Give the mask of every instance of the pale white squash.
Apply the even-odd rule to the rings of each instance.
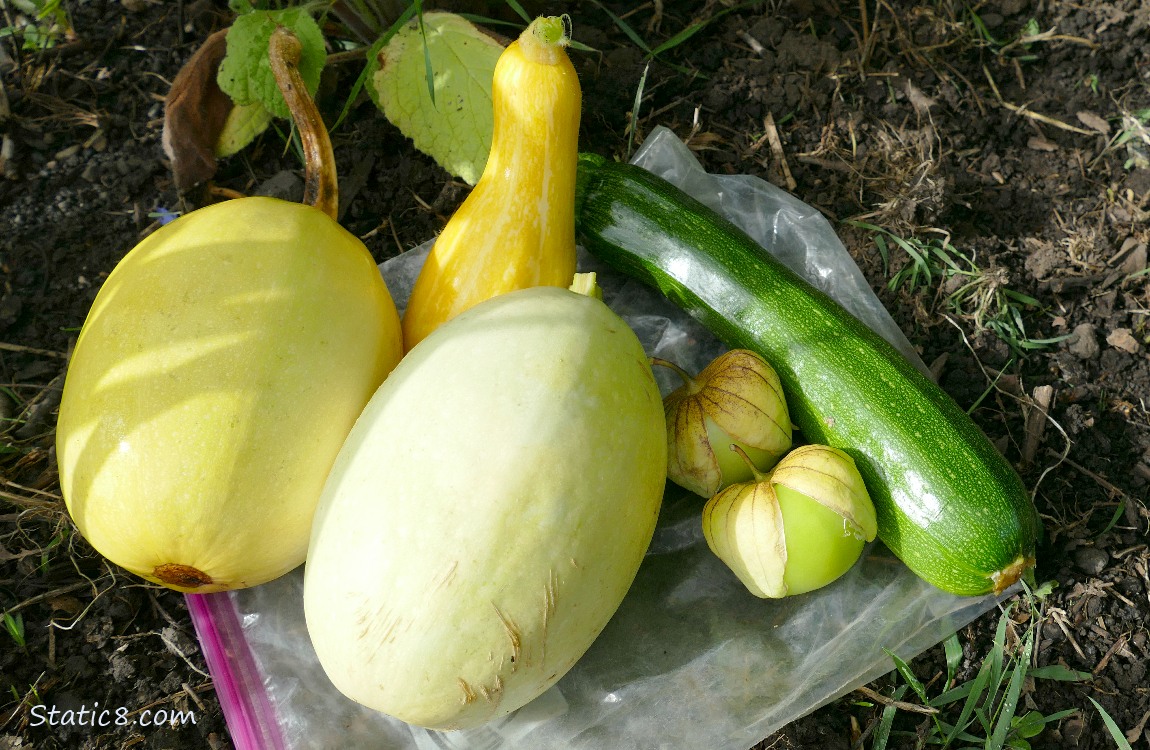
[[[605,626],[630,587],[653,533],[665,480],[665,427],[661,398],[642,347],[626,324],[597,299],[559,288],[541,287],[514,292],[486,301],[444,325],[409,352],[369,402],[335,462],[316,513],[305,576],[305,621],[322,665],[337,688],[356,701],[416,725],[464,729],[511,712],[543,692],[572,667]]]

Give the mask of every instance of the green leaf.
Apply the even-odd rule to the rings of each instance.
[[[258,101],[247,105],[236,105],[230,111],[214,148],[216,157],[223,158],[237,153],[248,145],[259,135],[266,130],[272,119],[271,113]]]
[[[405,11],[376,41],[366,53],[367,63],[355,82],[342,111],[333,128],[344,120],[367,81],[373,80],[380,67],[380,60],[381,54],[394,35],[414,17],[416,9],[414,5],[409,5]],[[372,84],[365,88],[375,106],[382,108],[376,89]]]
[[[422,151],[432,157],[446,170],[473,185],[477,182],[486,162],[492,139],[493,117],[491,89],[495,65],[504,48],[500,44],[459,15],[441,12],[423,14],[423,33],[417,20],[411,22],[395,34],[379,56],[381,61],[369,84],[375,91],[375,99],[387,118]],[[429,60],[431,71],[431,95],[427,73]]]
[[[268,52],[270,37],[279,25],[291,30],[302,43],[302,54],[299,69],[309,92],[315,94],[326,59],[323,34],[315,20],[303,8],[289,8],[277,11],[255,11],[238,17],[228,31],[226,55],[220,66],[217,80],[220,87],[239,106],[259,103],[275,117],[290,119],[290,114],[272,73]]]
[[[1048,720],[1038,711],[1032,710],[1020,717],[1015,717],[1013,724],[1012,731],[1018,736],[1025,739],[1033,738],[1042,732]]]
[[[1035,599],[1041,601],[1051,594],[1058,585],[1057,580],[1050,580],[1045,582],[1033,590],[1032,594]]]

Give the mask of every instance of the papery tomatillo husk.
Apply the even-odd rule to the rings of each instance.
[[[656,359],[651,362],[674,369],[684,379],[684,385],[667,396],[664,403],[668,432],[668,478],[702,497],[710,497],[723,487],[752,478],[751,467],[727,448],[731,443],[738,445],[758,470],[769,470],[792,446],[792,427],[779,378],[772,367],[760,356],[751,351],[738,349],[726,352],[715,359],[695,379],[675,364]]]
[[[874,508],[855,464],[846,452],[825,446],[810,445],[798,448],[782,459],[768,476],[753,469],[754,481],[735,484],[716,494],[704,507],[702,526],[709,547],[736,575],[752,594],[764,598],[777,598],[804,593],[825,586],[845,573],[858,559],[866,542],[872,541],[878,532]]]

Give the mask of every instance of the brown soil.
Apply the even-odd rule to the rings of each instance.
[[[651,63],[636,123],[630,115],[647,58],[596,2],[526,4],[529,11],[570,12],[578,40],[598,51],[574,53],[584,88],[583,149],[621,158],[656,125],[666,125],[687,141],[709,171],[756,174],[788,188],[832,219],[861,268],[945,387],[1019,468],[1045,522],[1036,577],[1058,584],[1044,602],[1034,665],[1059,664],[1092,674],[1090,681],[1028,681],[1018,714],[1078,709],[1029,741],[1034,747],[1099,748],[1116,746],[1090,699],[1099,703],[1135,747],[1150,747],[1150,558],[1146,501],[1150,470],[1150,286],[1146,250],[1150,237],[1150,7],[1138,0],[869,1],[777,0],[746,6],[668,1],[641,5],[606,3],[654,47],[696,22],[710,23]],[[160,144],[163,97],[180,66],[212,30],[228,23],[225,3],[66,2],[75,36],[45,50],[22,49],[16,37],[0,38],[0,391],[0,608],[23,622],[23,641],[0,632],[0,748],[231,747],[181,595],[147,585],[100,559],[75,532],[58,496],[52,434],[67,354],[104,277],[164,210],[181,209]],[[434,236],[466,189],[416,150],[364,98],[333,135],[348,203],[342,222],[382,260]],[[851,218],[926,242],[944,238],[975,262],[990,307],[947,302],[962,284],[937,279],[919,289],[887,287],[909,257],[892,242],[888,270],[870,234]],[[759,748],[868,748],[883,705],[855,692],[765,739]],[[195,711],[195,726],[37,729],[32,706],[90,707]],[[219,169],[216,185],[247,193],[299,166],[271,131]],[[995,611],[963,630],[957,684],[970,679],[989,652],[1001,614]],[[330,69],[319,100],[326,113],[337,113],[360,68],[346,63]],[[941,645],[911,663],[933,696],[946,686],[946,662]],[[930,720],[900,710],[889,747],[913,747]],[[1015,338],[1055,343],[1013,350],[994,326],[1015,322]],[[499,2],[466,4],[489,16],[515,17]],[[1002,288],[1026,296],[1013,298],[1019,319],[1001,315]],[[1021,632],[1029,615],[1024,605],[1011,610],[1008,634]],[[1053,388],[1048,421],[1033,416],[1045,385]],[[15,4],[5,3],[0,26],[11,24]],[[893,681],[885,678],[868,687],[888,695]]]

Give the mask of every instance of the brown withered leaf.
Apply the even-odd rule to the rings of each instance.
[[[216,80],[218,68],[226,53],[226,28],[210,35],[178,73],[166,98],[163,137],[163,148],[170,161],[177,190],[182,193],[211,178],[216,172],[215,146],[233,105],[232,101],[219,87]]]
[[[1108,135],[1111,130],[1110,123],[1104,118],[1090,111],[1083,110],[1076,113],[1077,117],[1082,123],[1104,135]]]

